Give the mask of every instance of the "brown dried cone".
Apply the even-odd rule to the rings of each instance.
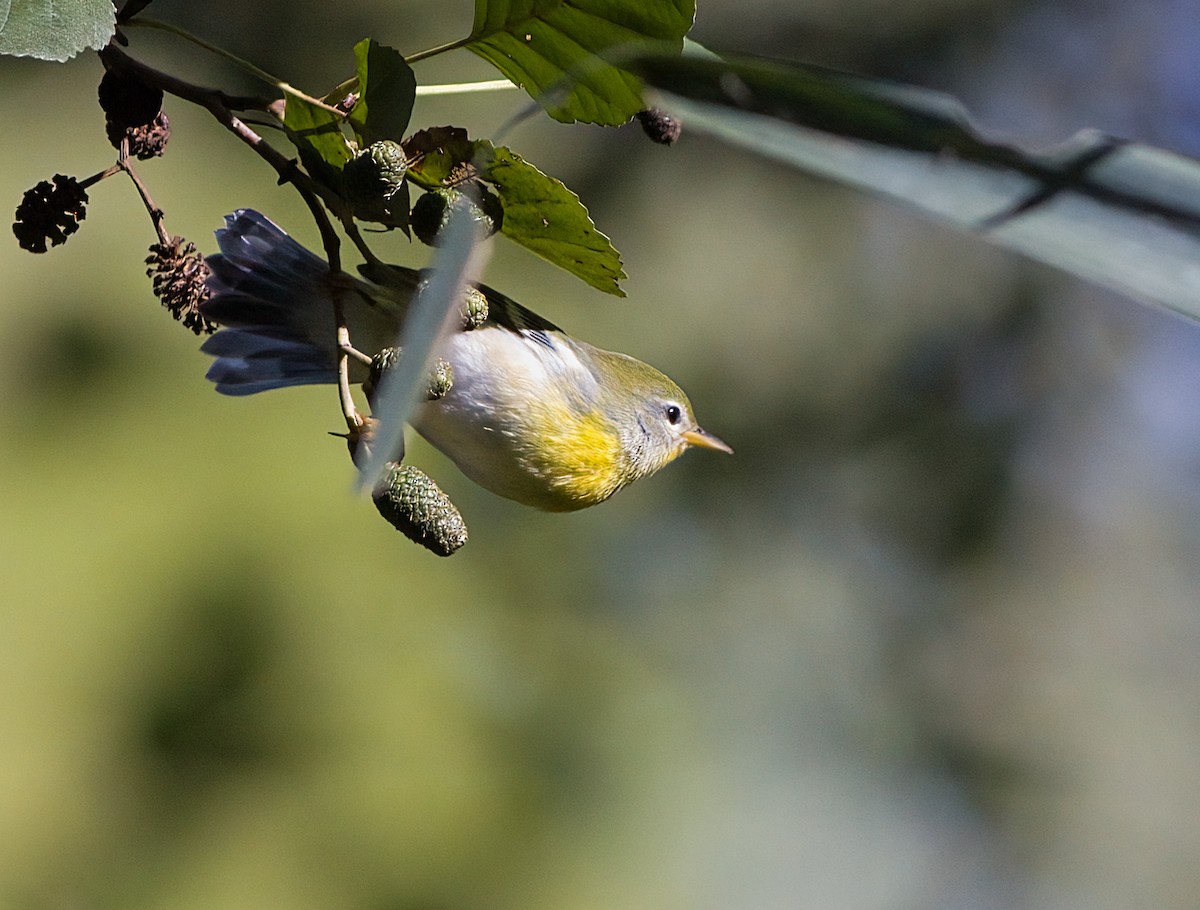
[[[26,192],[16,210],[13,231],[23,249],[36,253],[46,253],[48,240],[54,246],[61,244],[78,229],[80,223],[86,216],[87,193],[74,177],[56,174],[52,183],[43,180]]]
[[[107,71],[101,81],[98,92],[100,104],[106,115],[106,133],[111,144],[119,149],[124,138],[129,137],[129,154],[143,160],[162,155],[170,136],[170,123],[162,109],[163,93],[161,89],[148,85],[135,75],[121,70],[113,69]]]
[[[209,296],[205,283],[210,273],[208,266],[192,244],[181,237],[172,237],[168,244],[154,244],[149,248],[151,255],[146,259],[148,276],[152,278],[154,294],[176,319],[197,335],[211,334],[218,326],[201,315],[198,308]]]
[[[392,525],[411,540],[440,556],[450,556],[467,542],[468,536],[465,523],[460,513],[448,497],[429,476],[414,466],[391,463],[383,481],[372,498],[380,514]]]
[[[160,110],[150,122],[138,126],[122,127],[110,120],[105,123],[110,144],[119,149],[123,137],[129,136],[129,154],[140,160],[144,160],[163,155],[171,134],[169,117]]]

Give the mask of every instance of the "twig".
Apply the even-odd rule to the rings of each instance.
[[[218,89],[199,86],[149,66],[131,57],[112,43],[99,51],[99,55],[106,68],[121,68],[135,73],[147,84],[156,86],[167,93],[207,108],[214,103],[230,111],[256,110],[266,112],[273,99],[259,95],[230,95]]]
[[[292,183],[307,201],[316,196],[336,212],[345,206],[340,199],[313,181],[296,166],[296,162],[280,153],[232,112],[252,109],[268,112],[273,100],[252,97],[230,96],[218,90],[196,85],[149,66],[131,57],[120,49],[110,44],[99,53],[106,66],[124,68],[136,74],[141,80],[170,94],[208,110],[214,118],[255,151],[279,176],[280,183]]]
[[[364,365],[370,366],[373,362],[373,358],[349,344],[347,344],[341,349],[348,357],[356,360]]]
[[[156,205],[146,186],[132,165],[129,155],[129,139],[126,135],[121,141],[120,156],[116,167],[126,173],[133,182],[150,217],[161,244],[166,246],[171,243],[172,237],[166,230],[164,224],[164,211]]]
[[[94,175],[79,182],[79,188],[86,190],[98,182],[114,175],[122,170],[120,163],[116,163],[108,168]]]
[[[342,220],[343,229],[361,255],[366,259],[369,264],[376,266],[380,266],[384,264],[378,257],[367,245],[357,225],[350,216]]]
[[[354,433],[361,429],[364,419],[359,415],[350,391],[348,350],[352,348],[340,298],[350,286],[337,279],[341,275],[340,242],[325,207],[338,214],[341,221],[352,223],[343,201],[299,169],[295,160],[283,155],[234,114],[230,103],[233,99],[219,91],[198,86],[157,70],[130,57],[112,44],[99,53],[107,66],[124,67],[136,73],[141,80],[166,92],[208,110],[214,118],[253,150],[278,173],[280,183],[291,183],[300,194],[312,214],[320,232],[330,270],[337,341],[339,352],[339,394],[341,409],[349,430]],[[153,219],[157,210],[137,175],[127,164],[127,147],[123,145],[124,168],[134,180]],[[252,107],[257,110],[269,111],[273,101],[257,101]],[[155,222],[162,236],[160,211]],[[363,248],[361,237],[354,237],[356,246]]]
[[[216,55],[220,56],[260,80],[274,86],[286,94],[292,95],[342,118],[346,118],[346,112],[308,94],[238,56],[206,41],[182,28],[156,19],[135,17],[122,23],[124,27],[138,26],[165,31],[190,42]]]
[[[469,37],[461,39],[416,53],[405,58],[405,62],[409,64],[432,57],[439,54],[460,48],[469,43],[472,39]]]

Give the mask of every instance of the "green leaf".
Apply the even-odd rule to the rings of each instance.
[[[506,147],[494,147],[484,141],[480,157],[485,164],[481,169],[481,179],[495,187],[504,211],[501,232],[507,237],[600,290],[621,297],[626,296],[618,282],[626,277],[620,256],[607,236],[598,231],[581,199],[560,181],[545,174]]]
[[[804,65],[646,55],[629,63],[653,89],[659,104],[684,121],[686,131],[706,132],[764,156],[901,201],[933,217],[1102,285],[1200,319],[1200,161],[1092,132],[1081,133],[1057,149],[1035,150],[990,141],[974,130],[961,104],[949,97],[921,89]]]
[[[362,148],[382,140],[401,140],[408,125],[415,97],[416,81],[410,68],[398,52],[371,39],[364,39],[354,47],[356,63],[359,97],[349,115],[349,120]]]
[[[640,80],[631,72],[600,59],[604,52],[653,47],[678,53],[695,17],[695,0],[476,0],[474,27],[465,46],[493,64],[508,78],[528,91],[555,119],[565,122],[580,121],[608,125],[622,124],[643,108]]]
[[[454,184],[477,175],[476,157],[479,145],[470,139],[466,130],[458,127],[444,126],[421,130],[404,140],[403,147],[409,158],[409,180],[426,189],[434,189]]]
[[[105,46],[115,33],[115,13],[111,0],[0,0],[0,54],[15,56],[30,56],[45,60],[62,62],[87,49],[99,49]]]
[[[341,193],[341,171],[353,153],[341,128],[341,118],[333,112],[317,106],[290,93],[286,98],[283,124],[288,136],[298,150],[304,167],[313,178],[323,183],[336,193]]]

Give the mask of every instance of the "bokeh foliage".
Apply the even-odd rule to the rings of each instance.
[[[237,403],[215,397],[201,378],[207,362],[150,297],[140,252],[153,239],[137,202],[115,184],[98,190],[86,226],[49,261],[0,244],[0,685],[0,898],[17,906],[466,908],[1059,906],[1191,908],[1197,888],[1196,559],[1197,333],[1181,320],[1116,299],[824,184],[697,139],[663,151],[630,130],[601,135],[530,123],[506,142],[575,189],[627,256],[629,301],[616,302],[501,243],[487,279],[580,336],[654,361],[686,384],[704,421],[739,450],[727,463],[694,458],[589,513],[543,517],[475,491],[430,451],[414,448],[472,520],[473,544],[448,565],[406,545],[352,495],[330,396],[309,388]],[[953,89],[991,124],[1052,139],[1089,124],[1193,153],[1173,91],[1191,67],[1189,6],[990,2],[860,3],[707,4],[697,37]],[[413,7],[400,24],[391,2],[336,12],[321,4],[175,4],[166,11],[250,57],[296,40],[292,82],[324,86],[344,77],[345,51],[368,32],[393,47],[454,41],[471,22],[470,4]],[[175,225],[202,244],[227,210],[252,204],[316,246],[303,206],[199,114],[176,109],[171,154],[148,168]],[[86,174],[108,153],[93,93],[100,66],[84,58],[64,68],[0,60],[7,118],[30,126],[1,136],[0,196],[12,200],[45,174],[49,152],[30,155],[27,136],[78,128],[81,139],[55,146],[53,167]],[[507,115],[494,100],[417,101],[417,123],[454,122],[484,137]],[[164,43],[154,51],[215,82],[229,75]],[[418,265],[423,251],[392,235],[388,258]],[[439,79],[457,78],[459,65],[428,61]]]

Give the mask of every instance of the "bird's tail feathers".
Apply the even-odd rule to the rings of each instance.
[[[201,350],[217,358],[206,375],[222,394],[245,395],[294,385],[337,382],[337,359],[330,273],[327,262],[302,246],[262,214],[250,209],[241,209],[226,217],[226,226],[215,233],[220,251],[206,260],[211,272],[207,282],[210,297],[199,307],[202,315],[223,327],[203,344]]]

